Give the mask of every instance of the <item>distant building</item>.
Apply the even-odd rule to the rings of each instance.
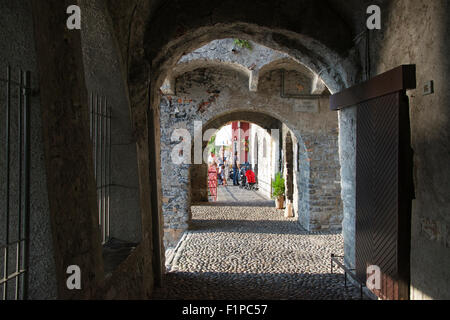
[[[239,159],[241,163],[249,162],[249,156],[248,158],[249,150],[250,124],[250,123],[246,122],[232,122],[232,142],[233,140],[232,151],[233,155],[238,152]]]

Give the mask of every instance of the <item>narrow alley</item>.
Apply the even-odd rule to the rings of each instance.
[[[330,254],[343,255],[343,236],[337,232],[308,232],[301,228],[294,218],[285,218],[282,210],[276,210],[271,200],[265,198],[257,192],[245,190],[235,187],[220,187],[217,202],[192,207],[192,227],[184,236],[173,253],[168,254],[166,264],[168,271],[166,275],[164,288],[155,292],[155,299],[284,299],[359,299],[359,290],[349,284],[348,289],[344,289],[344,275],[337,269],[334,274],[330,273]]]

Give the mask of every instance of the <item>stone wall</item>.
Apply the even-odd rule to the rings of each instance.
[[[344,253],[346,265],[353,269],[355,268],[356,259],[355,255],[356,227],[356,154],[356,119],[357,113],[356,106],[352,108],[348,108],[339,112],[339,152],[341,167],[341,197],[343,204],[343,210],[344,214],[343,221]]]
[[[52,239],[47,187],[47,178],[44,157],[43,129],[40,98],[39,94],[32,94],[31,99],[31,136],[31,148],[30,223],[30,242],[28,299],[55,299],[57,295],[54,250]],[[12,67],[12,79],[17,82],[20,69],[31,72],[31,86],[35,93],[39,91],[39,79],[34,34],[32,10],[29,1],[16,1],[0,0],[0,78],[5,80],[7,63]],[[18,211],[18,177],[17,108],[17,88],[12,85],[11,128],[11,159],[10,219],[11,236],[10,241],[17,240],[16,232]],[[0,233],[0,243],[4,245],[5,205],[6,184],[5,147],[5,135],[6,87],[4,82],[0,81],[0,117],[1,121],[0,130],[1,151],[0,164],[0,225],[2,229]],[[14,245],[10,251],[10,271],[15,271],[16,250]],[[0,267],[3,271],[3,253],[0,262]],[[10,281],[9,289],[14,289],[14,282]],[[9,298],[13,298],[13,291],[9,290]]]
[[[168,76],[163,87],[169,94],[176,94],[176,88],[175,81],[178,76],[201,67],[215,66],[220,65],[231,68],[248,76],[248,85],[250,91],[258,91],[260,72],[266,72],[273,69],[273,64],[277,65],[285,60],[291,60],[288,55],[253,42],[248,42],[250,48],[246,47],[240,47],[235,44],[233,39],[227,39],[215,40],[200,48],[190,53],[183,56]],[[302,69],[307,73],[306,68],[299,64],[294,64],[298,69]],[[323,82],[319,81],[318,86]]]
[[[139,191],[139,181],[137,165],[136,141],[133,135],[132,124],[130,117],[130,105],[120,64],[120,58],[118,54],[116,42],[109,22],[105,4],[103,0],[80,1],[83,11],[82,46],[87,88],[90,93],[94,93],[106,98],[112,111],[111,128],[111,153],[110,220],[110,236],[119,239],[139,243],[142,237]]]
[[[302,209],[307,209],[312,205],[321,209],[313,214],[311,226],[316,230],[339,226],[341,213],[340,190],[336,173],[340,169],[337,154],[337,114],[329,111],[327,97],[319,98],[315,107],[305,106],[304,101],[292,98],[281,98],[281,70],[269,71],[260,76],[258,92],[250,92],[248,88],[248,79],[246,74],[222,68],[209,68],[199,69],[180,75],[176,80],[177,95],[161,96],[161,149],[164,225],[166,232],[165,242],[168,247],[176,242],[169,243],[166,239],[174,239],[172,230],[177,230],[176,235],[181,236],[180,230],[185,230],[189,223],[189,197],[191,185],[194,189],[189,174],[189,165],[173,165],[170,156],[173,149],[180,142],[171,140],[173,130],[184,127],[193,135],[194,121],[201,121],[206,125],[211,121],[234,112],[243,112],[249,114],[261,114],[268,115],[285,123],[288,128],[293,128],[296,137],[295,144],[305,141],[303,137],[308,137],[309,148],[302,146],[308,155],[308,168],[312,162],[315,170],[320,173],[314,181],[317,195],[307,206],[303,203],[310,195],[296,196],[296,209],[301,202]],[[311,90],[312,81],[302,73],[290,70],[286,75],[285,91],[294,94],[300,85],[307,92]],[[301,189],[302,194],[310,189],[311,175],[306,174],[301,183],[309,188]],[[310,228],[308,221],[304,227]],[[237,119],[233,119],[251,121],[252,119]],[[300,174],[295,177],[300,181]],[[326,175],[327,170],[332,171]],[[254,123],[258,124],[255,117]],[[218,128],[225,123],[220,123]]]
[[[143,157],[142,150],[142,144],[148,148],[148,142],[142,143],[143,132],[138,132],[136,121],[136,106],[132,107],[132,103],[129,98],[129,91],[126,74],[123,65],[123,58],[120,53],[110,16],[104,0],[93,1],[81,1],[83,16],[82,36],[83,56],[86,79],[86,85],[89,91],[101,94],[107,98],[112,109],[112,144],[111,173],[112,177],[111,194],[111,237],[135,243],[141,243],[110,274],[103,278],[94,296],[95,299],[147,299],[151,297],[152,289],[160,271],[155,263],[159,251],[148,242],[153,241],[149,235],[152,231],[148,224],[149,216],[145,216],[146,205],[150,200],[150,192],[144,193],[145,185],[149,185],[148,172],[148,165],[142,164],[148,156],[148,150]],[[151,248],[155,251],[150,255]],[[148,174],[143,176],[142,171]],[[148,198],[141,195],[147,194]]]
[[[383,25],[381,30],[370,32],[370,66],[364,60],[367,56],[364,41],[356,47],[360,50],[363,71],[371,71],[371,77],[390,70],[402,64],[415,64],[417,69],[417,89],[409,92],[412,147],[414,151],[414,179],[416,198],[413,202],[411,246],[411,299],[450,299],[450,275],[448,265],[450,261],[448,215],[450,203],[446,194],[450,187],[448,152],[450,147],[448,114],[449,106],[449,91],[447,78],[450,71],[450,64],[447,58],[450,51],[446,37],[450,30],[450,21],[446,12],[450,10],[448,1],[397,0],[382,2]],[[339,116],[342,187],[342,195],[344,206],[344,220],[345,258],[348,265],[354,268],[355,260],[355,218],[356,214],[355,201],[355,176],[356,126],[357,112],[356,108],[349,108],[341,111]],[[435,92],[431,95],[423,95],[422,91],[425,82],[434,80]],[[354,19],[355,28],[358,33],[365,29],[364,20]]]
[[[147,58],[155,67],[153,71],[152,106],[157,111],[160,101],[156,93],[170,69],[182,55],[214,39],[232,35],[261,41],[287,51],[317,72],[321,72],[331,91],[336,92],[361,81],[363,72],[369,69],[365,63],[364,40],[355,45],[353,39],[365,29],[366,9],[369,4],[383,4],[383,29],[372,42],[372,75],[392,68],[402,63],[416,63],[418,67],[419,84],[434,77],[437,92],[430,96],[411,95],[413,135],[413,144],[416,154],[415,162],[416,172],[415,180],[417,195],[413,215],[412,261],[414,297],[448,298],[448,249],[446,244],[448,237],[448,198],[445,193],[448,189],[448,122],[448,45],[445,37],[448,33],[448,1],[392,0],[332,0],[325,2],[298,1],[287,6],[281,6],[275,1],[250,1],[245,3],[237,14],[231,14],[229,9],[233,4],[229,1],[209,1],[206,6],[180,0],[159,7],[160,1],[142,1],[150,4],[151,19],[145,20],[148,11],[141,7],[134,7],[141,2],[137,0],[120,2],[109,0],[124,58],[128,58],[128,50],[131,57],[141,56],[145,45]],[[344,207],[344,232],[347,264],[354,262],[354,158],[356,131],[356,110],[348,109],[340,113],[340,140],[342,171],[342,195]],[[131,92],[134,100],[138,101],[148,86],[135,81]],[[139,80],[139,59],[130,59],[133,66],[133,76]],[[136,21],[146,21],[146,27],[134,27]],[[301,152],[302,158],[309,158],[306,152]],[[143,42],[145,29],[148,34]],[[130,42],[129,34],[134,34]],[[281,32],[272,32],[275,28]]]
[[[338,136],[338,130],[336,128],[327,134],[304,137],[304,144],[311,156],[310,161],[306,158],[306,162],[310,162],[309,170],[310,174],[309,196],[310,204],[310,223],[309,230],[323,230],[330,229],[334,230],[342,228],[342,221],[343,217],[342,210],[342,202],[340,196],[341,184],[339,159]]]
[[[372,34],[371,68],[374,74],[379,74],[402,64],[416,64],[417,72],[417,89],[409,92],[412,147],[414,151],[414,178],[416,198],[413,202],[412,217],[411,262],[411,299],[450,299],[450,219],[450,198],[447,193],[450,188],[450,119],[450,88],[448,79],[450,72],[450,63],[448,58],[450,51],[448,36],[450,32],[450,2],[443,0],[430,1],[410,0],[397,0],[391,2],[384,8],[385,18],[382,30]],[[423,86],[430,80],[434,81],[434,94],[423,96]]]
[[[292,55],[297,61],[301,61],[325,80],[329,89],[335,92],[358,81],[359,65],[353,50],[353,38],[357,33],[350,26],[354,18],[353,9],[361,9],[361,17],[365,17],[366,4],[372,1],[352,0],[345,1],[335,0],[328,3],[305,1],[299,1],[286,6],[270,1],[254,1],[246,2],[238,13],[230,13],[229,9],[234,4],[230,1],[212,1],[193,5],[190,1],[179,0],[163,5],[160,0],[147,1],[133,0],[120,2],[108,0],[108,7],[113,20],[113,24],[129,79],[130,96],[137,131],[150,124],[140,118],[147,101],[147,92],[149,84],[146,78],[149,72],[146,62],[152,65],[150,87],[151,105],[158,143],[155,150],[159,153],[160,149],[158,144],[160,131],[159,114],[160,99],[158,93],[161,86],[168,73],[182,56],[213,40],[231,36],[253,40]],[[143,143],[139,145],[138,155],[141,171],[142,181],[148,180],[146,175],[145,138]],[[142,204],[143,220],[149,219],[149,205],[144,201]],[[141,183],[141,193],[147,195],[150,189],[145,183]],[[157,173],[158,186],[155,194],[161,197],[160,177]],[[160,165],[158,160],[155,167],[159,172]],[[148,230],[144,229],[144,238]],[[311,26],[325,26],[323,28]]]
[[[327,230],[338,230],[342,229],[343,213],[342,202],[340,196],[341,189],[340,180],[339,147],[338,149],[338,132],[337,128],[331,129],[328,134],[319,132],[316,135],[310,134],[299,135],[284,125],[283,128],[283,160],[285,164],[286,146],[286,136],[290,131],[293,142],[294,164],[294,214],[298,218],[300,223],[305,229],[310,231]],[[286,179],[286,170],[284,174]]]

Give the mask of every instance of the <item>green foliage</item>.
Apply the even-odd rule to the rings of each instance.
[[[242,48],[246,48],[250,50],[251,52],[252,48],[252,47],[249,41],[240,39],[234,39],[234,44],[239,47]]]
[[[285,180],[281,175],[281,173],[277,173],[275,178],[276,179],[272,181],[272,185],[273,191],[272,197],[275,199],[277,198],[285,195]]]
[[[215,134],[214,137],[213,135],[208,143],[208,145],[210,152],[210,153],[215,154],[216,154],[216,148],[215,144],[216,136]]]

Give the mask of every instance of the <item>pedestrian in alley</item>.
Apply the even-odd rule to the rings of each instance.
[[[211,196],[213,201],[216,201],[217,199],[218,178],[218,176],[217,163],[213,161],[213,162],[210,163],[208,170],[208,185],[210,196]]]
[[[223,175],[224,185],[227,186],[228,184],[229,175],[230,171],[230,166],[229,166],[227,161],[225,161],[224,164],[224,171]]]
[[[240,167],[238,159],[238,152],[235,152],[235,154],[233,160],[233,185],[235,186],[239,186],[239,169]]]
[[[218,174],[217,178],[218,176],[218,185],[223,185],[224,183],[224,168],[223,164],[219,164]]]

